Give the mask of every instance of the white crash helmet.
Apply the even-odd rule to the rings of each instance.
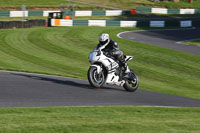
[[[101,45],[108,44],[110,40],[109,34],[105,33],[104,33],[100,35],[99,38],[99,42]]]

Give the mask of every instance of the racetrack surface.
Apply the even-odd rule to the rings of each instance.
[[[192,45],[186,45],[182,44],[183,41],[187,41],[191,40],[198,39],[200,40],[200,28],[188,28],[186,29],[174,29],[168,30],[170,29],[164,30],[151,30],[145,31],[147,30],[137,31],[133,31],[123,32],[118,34],[119,37],[122,38],[135,41],[162,47],[188,53],[196,55],[200,55],[200,46]]]
[[[29,107],[52,106],[82,106],[105,105],[131,105],[154,106],[166,106],[189,107],[200,107],[200,100],[170,95],[147,91],[141,90],[140,89],[133,93],[125,91],[122,87],[111,86],[107,86],[100,89],[94,89],[89,85],[88,81],[84,80],[69,78],[55,76],[51,76],[39,74],[31,74],[19,72],[0,71],[0,107]]]

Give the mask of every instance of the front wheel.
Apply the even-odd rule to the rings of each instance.
[[[88,80],[91,86],[97,88],[98,88],[102,87],[105,81],[105,77],[103,72],[102,72],[98,74],[97,72],[97,68],[93,66],[91,66],[88,71],[87,76],[88,74]]]
[[[129,74],[131,75],[131,79],[129,79],[125,80],[125,83],[123,87],[127,90],[127,91],[132,92],[136,91],[139,85],[139,80],[136,74],[132,69],[131,72]]]

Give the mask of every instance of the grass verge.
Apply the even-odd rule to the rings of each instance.
[[[76,5],[75,6],[74,8],[77,10],[84,10],[88,9],[95,10],[99,9],[100,10],[105,9],[107,8],[103,8],[93,5],[88,5],[72,2],[68,2],[65,0],[58,0],[54,1],[50,0],[36,0],[32,1],[28,0],[11,0],[7,1],[3,0],[0,0],[0,10],[21,10],[21,5],[26,5],[27,9],[30,10],[57,10],[61,8],[68,8],[68,6]]]
[[[196,45],[200,46],[200,40],[195,40],[191,41],[187,41],[183,43],[185,44],[194,45]]]
[[[174,8],[199,8],[200,6],[200,1],[198,0],[193,0],[193,2],[192,4],[187,1],[189,0],[180,0],[180,2],[153,2],[153,0],[103,0],[99,1],[85,0],[78,0],[80,1],[96,4],[98,4],[110,6],[123,9],[133,9],[138,6],[149,7],[157,7]]]
[[[138,20],[141,19],[149,19],[151,20],[160,18],[161,19],[171,19],[178,18],[176,19],[187,18],[196,18],[200,17],[200,14],[152,14],[148,13],[146,14],[141,14],[129,15],[113,16],[70,16],[75,20],[123,20],[134,21],[138,19]],[[22,17],[0,17],[0,21],[21,21],[22,19]],[[47,20],[47,17],[39,16],[30,16],[25,18],[29,20],[36,19],[43,19]]]
[[[159,2],[158,5],[163,6],[165,6],[167,8],[181,8],[179,7],[184,8],[199,8],[200,6],[200,1],[198,0],[193,0],[193,2],[191,3],[189,3],[189,0],[180,0],[180,2],[166,2],[168,1],[164,2]]]
[[[151,7],[157,7],[176,8],[199,8],[200,6],[200,1],[198,0],[193,0],[193,2],[192,4],[188,3],[188,0],[179,0],[181,1],[177,3],[173,2],[152,2],[152,0],[103,0],[99,1],[89,0],[76,0],[79,1],[94,4],[105,6],[108,6],[121,9],[133,9],[138,6]],[[76,5],[76,9],[104,9],[97,6],[93,6],[88,4],[81,4],[74,1],[75,2],[68,2],[65,0],[58,0],[54,1],[50,0],[33,0],[35,1],[27,0],[0,0],[0,4],[1,10],[13,10],[13,8],[17,9],[19,10],[21,5],[26,5],[28,9],[40,10],[44,8],[44,9],[48,7],[56,8],[58,9],[61,5],[62,4],[67,5],[71,5],[75,4]]]
[[[179,19],[184,18],[188,18],[193,19],[191,18],[196,18],[200,17],[200,14],[189,14],[191,15],[187,14],[137,14],[135,15],[129,15],[113,16],[73,16],[75,17],[71,16],[75,20],[121,20],[132,21],[144,19],[148,19],[151,20],[160,18],[161,19],[175,19],[175,18]],[[22,19],[22,17],[0,17],[0,21],[21,21]],[[47,20],[47,17],[39,16],[30,16],[25,18],[29,20],[36,19],[43,19]]]
[[[20,29],[0,30],[0,69],[7,70],[23,71],[28,72],[42,73],[72,77],[84,79],[87,79],[87,71],[89,66],[88,57],[91,50],[94,49],[98,41],[98,36],[102,33],[106,32],[110,34],[112,39],[116,40],[125,54],[135,56],[134,60],[129,62],[129,66],[135,70],[139,77],[140,81],[140,89],[141,89],[188,97],[200,99],[200,81],[199,83],[200,75],[200,57],[198,56],[188,54],[167,49],[130,41],[118,38],[116,34],[123,31],[134,30],[133,28],[107,27],[80,27],[73,27],[42,28]]]
[[[134,132],[141,133],[159,132],[166,133],[171,132],[176,133],[189,132],[193,132],[195,133],[200,132],[200,108],[175,108],[153,107],[144,107],[118,106],[112,107],[106,106],[108,107],[54,107],[32,108],[0,108],[0,132],[5,133],[24,133],[28,132],[31,133],[35,133],[46,132],[51,133],[55,132],[60,133],[103,133],[101,132],[110,133],[123,133],[121,132],[132,133]]]

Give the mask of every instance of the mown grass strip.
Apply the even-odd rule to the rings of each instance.
[[[0,132],[5,133],[27,133],[25,132],[33,133],[46,132],[51,133],[55,132],[70,133],[103,133],[101,132],[110,133],[120,133],[124,132],[129,133],[135,132],[139,133],[160,132],[164,133],[173,132],[173,133],[180,132],[200,132],[200,108],[175,108],[153,107],[144,107],[118,106],[112,107],[106,106],[108,107],[54,107],[32,108],[0,108]]]
[[[126,55],[134,55],[135,57],[133,61],[129,62],[129,66],[135,70],[139,77],[140,81],[140,89],[142,89],[176,95],[200,99],[200,81],[199,83],[200,75],[200,57],[198,56],[188,54],[167,49],[130,41],[118,38],[115,36],[120,32],[130,30],[135,30],[132,28],[106,27],[81,27],[78,26],[74,27],[66,27],[44,28],[19,29],[9,30],[0,30],[0,63],[0,69],[9,70],[43,73],[73,77],[84,79],[87,79],[87,71],[89,67],[88,56],[91,50],[95,48],[98,42],[98,36],[102,33],[106,32],[110,34],[112,39],[116,40]]]

